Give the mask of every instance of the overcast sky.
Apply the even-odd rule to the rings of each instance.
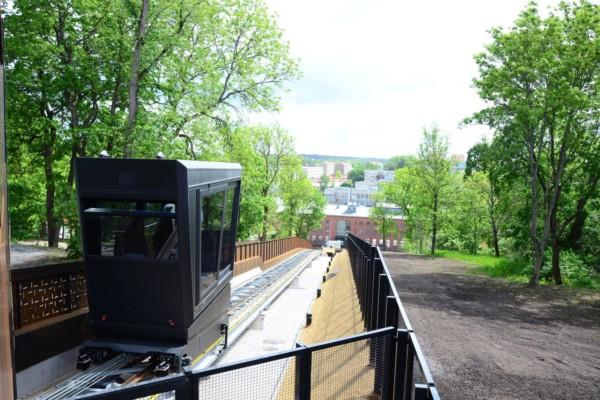
[[[250,117],[253,122],[278,122],[296,138],[297,151],[304,153],[375,157],[385,157],[416,152],[423,128],[435,122],[450,139],[450,152],[466,154],[469,148],[490,132],[484,126],[459,128],[460,121],[483,106],[472,86],[472,80],[478,72],[472,57],[490,41],[487,30],[494,26],[510,26],[528,0],[459,0],[455,1],[357,0],[267,0],[290,44],[292,55],[299,59],[303,77],[289,86],[290,92],[284,95],[281,113]],[[540,9],[545,10],[559,1],[539,1]]]

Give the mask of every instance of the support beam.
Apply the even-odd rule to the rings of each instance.
[[[11,399],[15,398],[14,387],[13,348],[12,315],[12,302],[9,267],[8,213],[7,208],[7,185],[6,162],[5,127],[4,80],[4,44],[2,20],[2,15],[4,10],[0,9],[0,399]]]

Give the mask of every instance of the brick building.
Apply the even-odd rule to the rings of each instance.
[[[383,239],[372,222],[369,218],[370,207],[327,204],[325,211],[325,217],[320,228],[309,233],[309,239],[314,246],[321,246],[329,240],[345,237],[348,232],[353,234],[374,245],[378,245],[383,248]],[[386,250],[399,251],[401,246],[401,241],[404,230],[404,220],[400,217],[394,218],[398,228],[399,234],[386,238]]]

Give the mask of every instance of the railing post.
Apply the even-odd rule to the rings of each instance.
[[[372,282],[373,278],[372,269],[372,265],[368,257],[363,255],[363,261],[366,278],[365,280],[364,299],[365,307],[364,311],[365,323],[365,327],[367,330],[371,330],[370,326],[371,316],[372,290]]]
[[[389,400],[393,399],[394,385],[396,374],[395,356],[396,352],[396,341],[393,336],[388,339],[388,347],[385,351],[384,367],[383,372],[384,373],[382,400]],[[397,327],[398,308],[395,296],[386,295],[385,310],[385,321],[384,325],[388,327],[392,326]]]
[[[397,329],[394,375],[394,400],[399,400],[410,399],[410,397],[405,397],[407,357],[408,341],[409,334],[408,330],[402,329]]]
[[[415,384],[415,387],[414,400],[428,400],[429,398],[429,389],[428,385],[424,384]]]
[[[404,388],[405,392],[405,399],[411,399],[413,387],[413,379],[414,357],[414,353],[413,346],[412,342],[410,338],[410,331],[408,335],[406,357],[406,368],[405,373],[406,379]]]
[[[295,377],[295,391],[294,400],[310,400],[311,396],[311,383],[312,361],[312,352],[306,346],[301,343],[297,343],[295,347],[303,349],[296,354]]]
[[[178,400],[182,399],[185,400],[199,400],[199,379],[195,377],[191,371],[187,370],[184,374],[185,379],[180,382],[182,383],[177,383],[175,389],[175,399]]]
[[[372,266],[371,268],[370,275],[372,276],[371,281],[371,291],[370,298],[371,296],[370,305],[370,315],[371,315],[370,319],[369,330],[373,330],[377,329],[377,310],[379,291],[379,269],[377,263],[378,258],[371,258],[371,262]]]
[[[374,329],[379,329],[384,327],[385,321],[385,312],[387,292],[387,287],[385,286],[387,282],[387,276],[384,274],[379,274],[376,287],[377,289],[374,294],[374,300],[376,301],[374,309]],[[381,394],[383,387],[383,377],[385,373],[383,355],[385,352],[378,348],[385,339],[377,337],[375,337],[370,340],[370,362],[375,364],[375,385],[374,392]]]

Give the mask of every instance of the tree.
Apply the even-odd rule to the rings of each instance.
[[[349,172],[348,175],[348,179],[352,181],[353,186],[357,181],[363,181],[364,179],[365,165],[363,164],[354,164],[352,168]]]
[[[548,17],[542,20],[533,2],[522,12],[510,32],[497,28],[492,30],[492,42],[483,53],[475,56],[480,71],[475,83],[481,97],[488,102],[488,107],[475,114],[472,120],[489,125],[505,143],[510,143],[509,150],[516,166],[525,166],[516,173],[528,180],[530,205],[529,220],[529,231],[533,256],[533,271],[529,284],[537,286],[547,244],[552,246],[552,271],[555,283],[561,283],[560,270],[560,257],[561,239],[577,216],[577,207],[572,211],[562,206],[567,199],[576,197],[586,204],[595,189],[598,152],[585,149],[598,149],[598,87],[600,66],[597,62],[600,55],[600,10],[586,1],[574,5],[563,3]],[[593,166],[591,174],[586,172],[588,166]],[[592,189],[585,183],[592,183]]]
[[[434,125],[429,129],[423,129],[423,138],[419,148],[417,166],[415,172],[422,183],[423,195],[427,202],[427,207],[430,214],[431,222],[431,255],[435,255],[436,241],[436,237],[442,221],[441,216],[441,212],[443,209],[443,202],[447,193],[446,190],[450,184],[451,174],[451,165],[448,155],[448,142],[446,137],[441,134],[438,128]]]
[[[257,233],[260,240],[266,240],[271,229],[276,209],[276,199],[283,171],[291,165],[299,165],[299,161],[294,151],[292,138],[280,127],[255,126],[236,129],[232,134],[233,147],[228,157],[229,160],[241,163],[244,169],[242,191],[241,214],[245,217],[240,217],[241,231],[246,234]]]
[[[417,177],[416,167],[406,167],[395,171],[394,180],[389,183],[383,183],[382,188],[383,198],[386,203],[394,204],[400,209],[400,213],[404,220],[406,228],[404,237],[415,245],[419,254],[423,254],[425,242],[430,232],[430,214],[427,210],[428,206],[420,180]]]
[[[320,190],[323,192],[326,188],[330,186],[330,180],[328,176],[326,175],[322,175],[320,178]]]
[[[492,243],[496,257],[500,257],[499,240],[499,231],[503,214],[500,203],[500,163],[501,156],[494,153],[496,146],[492,147],[485,141],[475,145],[468,151],[468,153],[465,170],[465,181],[475,176],[474,189],[484,197],[487,208],[487,214],[491,231]]]
[[[46,230],[49,246],[57,246],[59,229],[66,223],[74,230],[78,225],[74,196],[73,158],[96,154],[105,148],[114,156],[153,157],[159,149],[168,157],[223,159],[232,147],[231,132],[244,110],[276,110],[279,103],[278,91],[285,82],[298,76],[297,63],[290,55],[279,28],[262,0],[227,0],[216,2],[193,0],[170,1],[162,0],[151,1],[144,0],[103,2],[98,0],[50,1],[15,0],[13,13],[6,18],[6,33],[8,120],[9,167],[32,179],[43,182],[43,204],[39,204],[39,185],[19,185],[12,181],[11,191],[20,190],[22,198],[35,199],[27,202],[30,212],[36,207],[34,220],[21,212],[13,214],[13,224],[24,227],[33,221],[39,225],[14,232],[19,235],[36,236]],[[18,206],[11,202],[11,212]],[[22,168],[28,162],[29,170]]]
[[[385,206],[381,204],[377,204],[376,206],[371,208],[369,217],[381,235],[383,242],[383,250],[386,251],[386,241],[391,237],[398,234],[398,230],[394,218],[395,214],[392,210]]]
[[[384,165],[384,169],[389,170],[394,170],[402,168],[407,167],[413,166],[415,164],[416,160],[415,156],[411,155],[397,155],[399,156],[394,156],[389,159]]]
[[[286,232],[288,236],[308,237],[310,231],[319,227],[324,217],[325,198],[320,191],[315,188],[307,177],[302,172],[299,162],[287,167],[283,174],[281,182],[279,186],[279,196],[281,199],[283,207],[282,211],[278,215],[282,224],[282,230]]]
[[[458,198],[457,205],[453,210],[462,240],[467,250],[472,254],[477,254],[478,250],[483,238],[490,233],[491,222],[496,220],[490,211],[494,205],[490,205],[490,185],[486,175],[480,172],[472,174],[463,182],[459,181],[457,187]],[[497,234],[494,238],[495,251],[498,256]]]

